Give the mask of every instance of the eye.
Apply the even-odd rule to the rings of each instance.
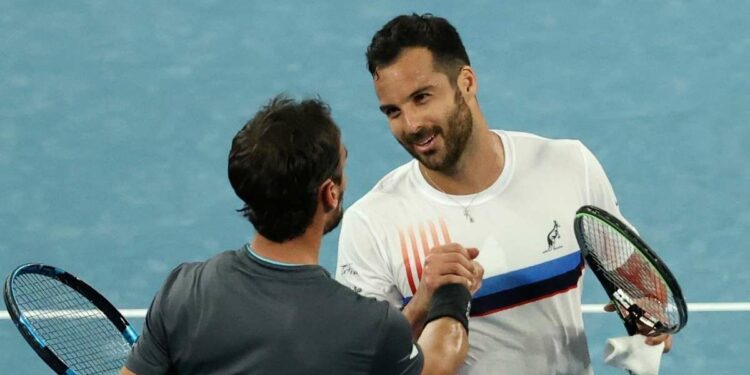
[[[423,104],[427,102],[429,95],[430,94],[424,93],[420,93],[416,95],[415,95],[413,99],[415,103],[419,104]]]
[[[396,118],[400,114],[400,110],[396,108],[390,107],[382,110],[383,113],[390,119]]]

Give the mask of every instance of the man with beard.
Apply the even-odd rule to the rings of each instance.
[[[551,140],[530,134],[489,129],[477,99],[478,81],[457,31],[444,18],[415,14],[396,17],[375,34],[367,51],[367,61],[382,113],[386,116],[393,136],[415,158],[386,175],[373,189],[346,211],[339,244],[337,279],[362,294],[387,301],[401,309],[412,326],[413,335],[419,337],[435,290],[449,280],[448,274],[462,273],[467,281],[481,262],[485,276],[475,275],[467,287],[483,286],[473,294],[469,353],[462,374],[586,374],[592,372],[581,311],[581,291],[584,263],[573,233],[574,212],[583,205],[593,204],[620,216],[615,194],[599,162],[587,148],[576,140]],[[451,254],[453,261],[467,265],[458,271],[445,263],[444,247],[457,245],[479,249],[479,257],[473,261],[465,254]],[[667,335],[648,339],[654,345],[665,341],[667,351],[671,343]]]
[[[245,205],[240,211],[255,227],[256,234],[250,243],[237,250],[223,252],[204,262],[182,264],[172,271],[149,308],[142,333],[120,374],[420,374],[422,370],[431,374],[453,374],[464,360],[467,349],[469,291],[461,285],[448,285],[436,292],[437,302],[430,311],[425,333],[416,346],[413,342],[408,323],[400,312],[386,303],[363,297],[336,282],[318,263],[322,237],[337,226],[343,215],[343,196],[346,185],[344,170],[347,153],[327,105],[318,100],[294,101],[282,96],[271,100],[234,137],[229,155],[228,172],[231,185]]]

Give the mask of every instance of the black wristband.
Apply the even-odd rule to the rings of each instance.
[[[426,318],[425,325],[433,320],[447,316],[459,321],[464,327],[468,333],[468,318],[471,305],[471,295],[468,289],[464,286],[460,284],[450,284],[440,287],[432,296],[431,306]]]

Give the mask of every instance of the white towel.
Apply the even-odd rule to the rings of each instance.
[[[637,375],[658,375],[661,357],[663,352],[664,343],[655,346],[647,345],[645,342],[646,337],[642,335],[630,336],[607,339],[604,351],[604,362],[611,366],[628,370]]]

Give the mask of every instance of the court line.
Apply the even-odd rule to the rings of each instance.
[[[738,302],[736,303],[688,303],[688,311],[691,312],[750,312],[750,302]],[[585,313],[606,313],[603,309],[604,305],[602,304],[584,304],[581,310]]]
[[[36,314],[33,310],[30,316],[38,315],[49,318],[63,318],[72,314],[74,315],[74,318],[102,318],[103,316],[98,310],[94,310],[93,314],[85,310],[81,311],[81,310],[76,311],[72,310],[58,310],[52,314],[48,309],[47,311],[41,311]],[[146,315],[147,309],[119,309],[122,315],[127,318],[144,318]],[[9,315],[7,311],[0,311],[0,320],[10,319]],[[80,314],[91,314],[87,316],[83,316]]]
[[[735,303],[688,303],[688,312],[750,312],[750,302],[739,302]],[[121,309],[120,312],[127,318],[144,318],[148,309]],[[582,309],[583,313],[606,313],[603,309],[604,304],[583,304]],[[10,318],[6,311],[0,311],[0,320],[6,320]]]

